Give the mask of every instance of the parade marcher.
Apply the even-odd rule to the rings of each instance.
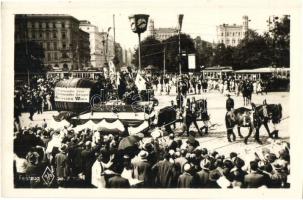
[[[230,94],[228,92],[227,97],[228,97],[226,101],[226,108],[227,112],[232,111],[234,108],[234,100],[232,99]]]
[[[209,124],[209,118],[210,120],[208,113],[207,105],[207,101],[206,99],[202,99],[201,106],[201,118],[203,123],[203,127],[201,129],[201,133],[204,129],[204,133],[207,134],[208,134]]]
[[[189,128],[192,123],[193,123],[196,128],[198,131],[198,132],[201,136],[203,135],[197,123],[197,117],[195,113],[191,110],[189,106],[187,106],[185,112],[184,124],[186,128],[186,133],[188,137],[189,135]]]

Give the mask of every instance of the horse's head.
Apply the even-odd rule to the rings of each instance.
[[[272,104],[268,106],[270,111],[271,111],[272,115],[272,122],[275,124],[280,123],[280,122],[282,118],[282,105],[280,104]]]

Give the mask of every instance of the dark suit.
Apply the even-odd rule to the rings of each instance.
[[[263,186],[267,185],[266,184],[266,179],[264,175],[257,172],[252,172],[244,176],[244,181],[245,185],[249,188],[257,188]]]
[[[153,166],[153,170],[156,174],[156,186],[159,187],[164,188],[168,188],[175,187],[176,185],[177,180],[176,177],[176,172],[174,164],[173,164],[166,160],[161,160],[163,161],[160,161]]]
[[[68,159],[66,153],[65,153],[59,152],[61,153],[56,154],[55,161],[56,165],[56,169],[57,177],[64,178],[66,178],[68,175]]]
[[[234,100],[233,99],[229,97],[226,101],[226,110],[229,111],[234,108]]]
[[[186,172],[185,172],[179,176],[177,186],[179,188],[193,188],[197,187],[197,181],[195,177],[190,174]]]
[[[128,180],[129,179],[126,179],[122,177],[120,177],[122,176],[117,174],[113,176],[114,177],[109,178],[107,186],[109,188],[130,188],[130,184]]]
[[[199,187],[203,188],[207,188],[206,187],[209,181],[209,171],[204,169],[200,170],[202,171],[197,172],[197,176],[199,184]]]
[[[144,181],[144,185],[147,187],[151,186],[152,181],[153,182],[152,178],[152,174],[151,171],[152,167],[150,163],[146,160],[135,160],[137,161],[132,161],[133,166],[133,170],[134,178]]]

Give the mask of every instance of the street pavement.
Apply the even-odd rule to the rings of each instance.
[[[227,97],[217,91],[211,91],[209,92],[198,95],[189,94],[188,98],[195,97],[196,100],[203,98],[207,98],[208,106],[208,111],[210,115],[210,122],[215,125],[210,130],[208,136],[197,136],[197,140],[199,141],[201,146],[211,150],[215,150],[218,152],[226,155],[233,151],[235,151],[241,154],[250,155],[261,151],[263,147],[270,147],[277,142],[282,141],[289,141],[290,134],[289,131],[289,122],[290,118],[289,113],[289,92],[274,92],[262,95],[253,94],[252,101],[257,105],[262,104],[263,100],[266,99],[268,104],[281,104],[283,108],[283,115],[281,123],[278,126],[280,139],[275,140],[269,139],[266,131],[264,127],[261,127],[260,132],[260,138],[264,145],[257,144],[252,137],[248,140],[248,145],[244,145],[243,139],[237,137],[236,141],[231,143],[227,142],[226,131],[224,121],[226,111],[225,106],[225,102]],[[21,119],[21,126],[24,127],[32,126],[38,124],[42,124],[43,120],[50,121],[53,115],[57,115],[58,111],[48,111],[41,114],[35,114],[32,121],[28,120],[29,113],[22,113]],[[159,100],[159,105],[155,108],[158,109],[170,105],[171,100],[176,101],[176,96],[173,92],[169,95],[156,93],[155,97]],[[235,102],[235,108],[243,106],[243,100],[242,96],[231,95]],[[248,129],[246,128],[241,128],[242,135],[246,136]],[[199,121],[198,122],[199,127],[202,127],[203,122]],[[180,123],[177,123],[177,133],[180,128]],[[187,137],[181,137],[184,142]],[[272,131],[272,125],[270,122],[269,126]],[[237,131],[235,127],[234,131],[237,136]],[[191,129],[195,130],[194,126],[192,125]]]

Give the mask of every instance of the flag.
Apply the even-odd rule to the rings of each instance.
[[[135,83],[138,88],[138,90],[142,91],[140,90],[146,90],[146,83],[145,85],[146,81],[139,73],[138,73],[136,77]]]
[[[113,62],[114,61],[109,61],[109,73],[111,74],[115,74],[115,70],[116,72],[115,67],[115,66]]]
[[[179,14],[178,17],[178,30],[181,31],[183,18],[184,15],[183,14]]]

